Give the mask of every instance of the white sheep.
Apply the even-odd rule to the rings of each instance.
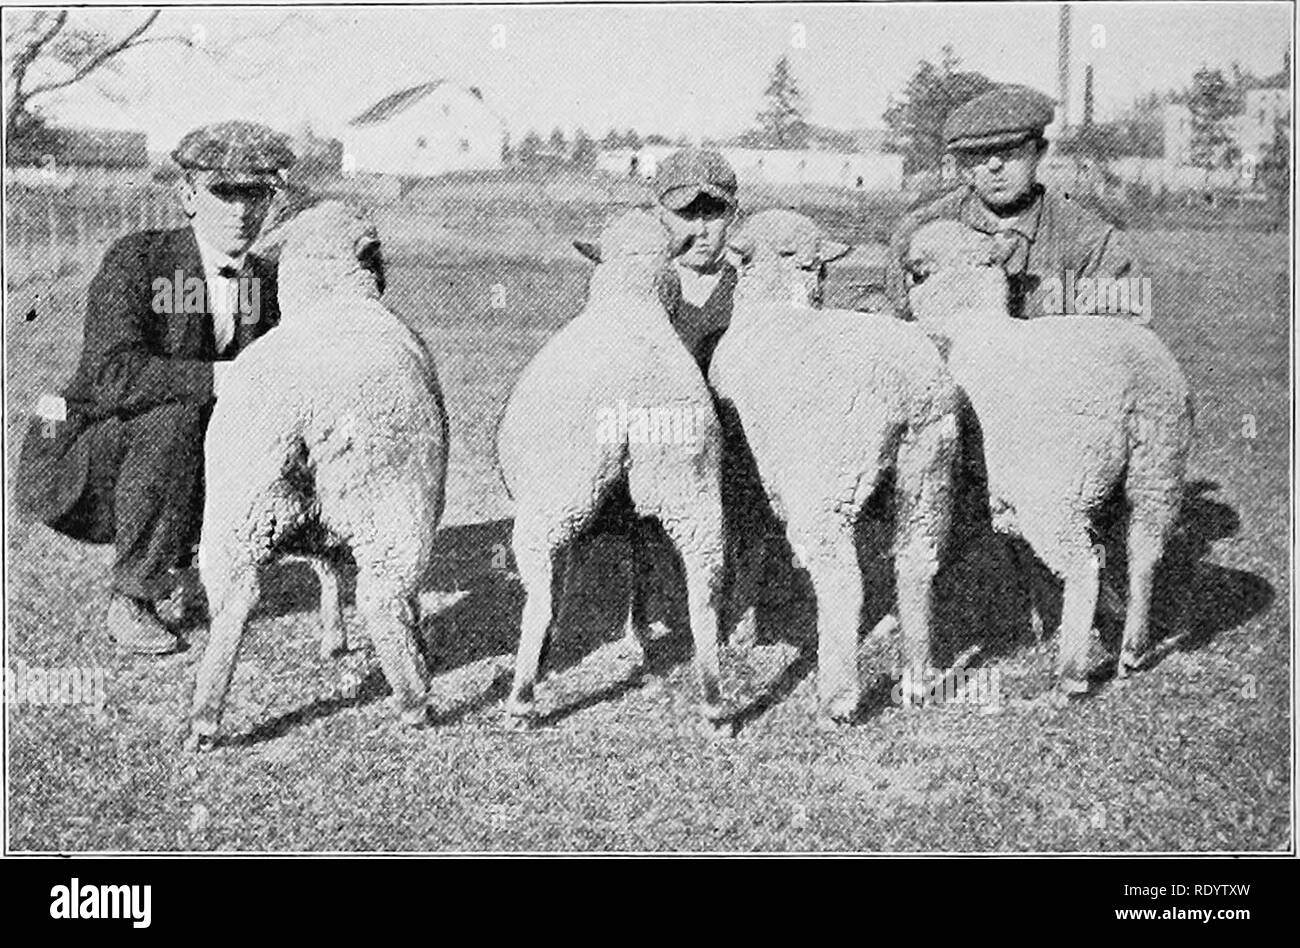
[[[655,288],[666,261],[668,233],[651,214],[637,210],[620,215],[605,228],[597,245],[577,245],[599,263],[591,279],[589,298],[582,312],[551,338],[522,373],[508,402],[498,430],[498,456],[503,479],[517,506],[512,545],[526,596],[514,681],[506,709],[516,725],[526,726],[534,713],[534,692],[543,650],[560,612],[573,571],[572,547],[609,499],[629,497],[636,516],[657,518],[679,553],[685,570],[690,622],[706,720],[719,727],[727,715],[720,692],[716,610],[723,557],[719,477],[720,433],[710,394],[697,365],[674,332]],[[639,608],[634,600],[628,628],[641,635]],[[552,578],[560,576],[560,597],[553,597]],[[632,558],[648,555],[633,543]]]
[[[720,400],[736,412],[765,490],[813,584],[818,608],[818,695],[822,713],[836,722],[850,719],[859,705],[858,635],[864,592],[854,538],[855,523],[889,471],[894,473],[896,512],[894,557],[905,662],[916,669],[929,669],[933,584],[950,521],[951,489],[957,434],[958,391],[933,346],[919,329],[882,315],[812,308],[820,299],[825,263],[845,252],[824,237],[814,221],[792,211],[764,211],[747,220],[732,244],[744,258],[730,326],[714,354],[709,379]],[[747,607],[757,563],[737,564],[736,608]]]
[[[1147,641],[1153,574],[1179,510],[1192,433],[1192,405],[1187,382],[1176,360],[1152,331],[1129,320],[1110,317],[1046,317],[1027,321],[1011,319],[1007,306],[1008,282],[1001,264],[1009,249],[1003,242],[948,220],[918,228],[911,240],[907,265],[917,282],[910,290],[909,303],[920,323],[947,346],[948,367],[968,397],[980,427],[993,528],[1022,538],[1064,584],[1057,685],[1063,696],[1087,692],[1087,654],[1098,595],[1099,565],[1090,534],[1093,512],[1120,487],[1131,509],[1127,535],[1129,593],[1118,675],[1136,669]]]
[[[214,738],[249,614],[258,597],[258,566],[283,553],[312,553],[322,587],[323,653],[346,649],[333,556],[346,547],[357,565],[356,604],[391,688],[403,723],[417,725],[426,718],[427,672],[415,639],[419,613],[416,595],[430,565],[436,529],[443,510],[448,446],[447,418],[433,360],[420,338],[380,302],[382,278],[376,229],[365,217],[332,200],[304,210],[260,239],[262,249],[281,247],[278,279],[281,322],[242,353],[221,380],[205,443],[206,496],[198,561],[212,616],[210,639],[199,669],[188,743],[194,749]]]

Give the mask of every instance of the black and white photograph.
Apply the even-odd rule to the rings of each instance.
[[[728,854],[1294,856],[1293,3],[880,3],[12,6],[3,8],[4,850],[6,855]],[[109,903],[70,874],[40,906],[52,919],[107,917]],[[1165,893],[1118,885],[1095,909],[1181,912]],[[1249,919],[1250,899],[1215,889],[1214,919]]]

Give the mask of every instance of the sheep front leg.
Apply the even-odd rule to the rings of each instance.
[[[393,698],[403,725],[420,727],[427,719],[428,673],[416,640],[417,612],[410,598],[398,591],[379,587],[373,577],[362,574],[358,577],[358,611],[361,615],[385,676],[393,692]]]
[[[185,748],[190,751],[210,749],[215,739],[248,618],[258,598],[257,577],[254,569],[232,581],[220,594],[210,595],[216,608],[211,625],[209,640],[199,667]]]
[[[348,649],[347,633],[342,614],[340,580],[337,568],[333,562],[323,557],[313,557],[308,559],[317,577],[320,588],[320,615],[322,626],[320,653],[322,660],[328,660],[345,654]]]
[[[722,697],[719,649],[718,645],[720,585],[723,555],[720,505],[709,505],[708,509],[694,514],[666,515],[661,521],[681,556],[686,576],[689,618],[695,653],[695,666],[702,698],[701,711],[708,726],[716,733],[723,733],[729,710]]]

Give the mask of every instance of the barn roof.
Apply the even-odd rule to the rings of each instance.
[[[445,79],[437,79],[392,93],[379,101],[348,122],[352,126],[372,125],[381,123],[404,111],[447,82]],[[468,91],[481,100],[482,96],[477,87],[470,87]]]

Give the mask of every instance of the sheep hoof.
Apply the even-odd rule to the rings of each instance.
[[[849,728],[852,723],[852,717],[847,717],[839,716],[823,711],[817,715],[817,726],[819,730],[838,733],[844,731]]]
[[[215,748],[216,738],[216,728],[212,724],[197,721],[192,723],[183,745],[184,751],[188,753],[197,753],[210,751]]]
[[[837,727],[851,724],[856,716],[859,702],[856,697],[851,699],[845,698],[837,698],[827,704],[820,715],[824,722],[830,723]]]
[[[522,733],[533,729],[536,725],[538,715],[535,706],[532,702],[523,702],[516,699],[512,699],[507,702],[504,725],[507,730]]]
[[[419,706],[406,709],[400,712],[400,722],[404,727],[413,728],[421,728],[425,726],[429,723],[429,710],[426,704],[420,704]]]
[[[1086,679],[1080,679],[1062,675],[1058,683],[1056,691],[1058,696],[1068,702],[1068,700],[1086,695],[1090,689]]]
[[[522,714],[518,714],[510,713],[505,716],[504,723],[505,730],[516,733],[526,733],[536,728],[536,713]]]
[[[729,739],[735,736],[736,731],[735,722],[726,715],[725,709],[705,705],[701,709],[701,728],[704,735],[712,739]]]
[[[1116,677],[1122,679],[1128,677],[1130,673],[1141,670],[1141,658],[1129,650],[1123,650],[1120,655],[1117,663],[1116,672]]]
[[[339,659],[347,655],[350,650],[346,643],[322,643],[320,650],[320,657],[322,661],[331,661]]]
[[[645,650],[640,640],[634,634],[630,633],[622,638],[616,647],[618,659],[637,668],[643,667],[646,660]]]

